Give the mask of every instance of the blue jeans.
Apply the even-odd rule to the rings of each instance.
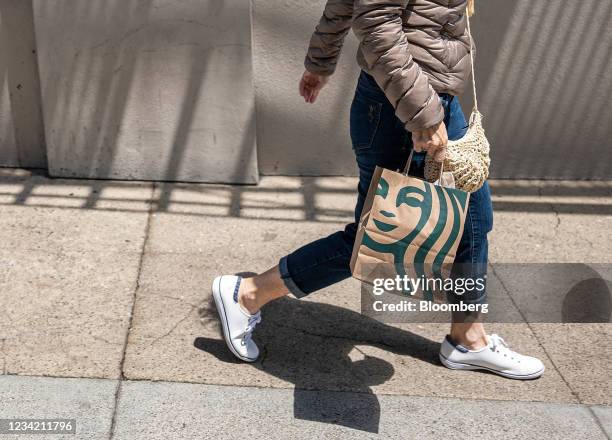
[[[349,265],[361,213],[375,167],[379,166],[393,170],[403,169],[412,148],[412,136],[405,129],[403,124],[395,115],[394,108],[371,76],[362,71],[350,111],[350,133],[359,171],[358,197],[355,209],[355,222],[348,224],[344,230],[307,244],[281,259],[279,264],[281,276],[290,292],[299,298],[352,276]],[[486,182],[481,189],[471,194],[464,232],[459,245],[453,271],[455,276],[479,278],[485,276],[488,253],[487,233],[492,230],[493,214],[489,186]],[[440,95],[445,112],[445,122],[449,139],[460,139],[467,131],[467,123],[457,98],[447,94]],[[415,153],[410,168],[410,175],[423,178],[425,154]],[[482,303],[485,299],[485,290],[477,290],[464,295],[463,301],[467,303]]]

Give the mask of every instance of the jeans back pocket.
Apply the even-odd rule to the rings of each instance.
[[[354,151],[371,148],[380,122],[382,107],[382,103],[376,102],[365,98],[357,94],[352,103],[350,111],[350,134]]]

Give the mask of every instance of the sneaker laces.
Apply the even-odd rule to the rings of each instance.
[[[256,314],[251,316],[248,320],[247,325],[242,336],[241,343],[242,345],[246,345],[247,342],[251,340],[253,332],[257,324],[261,323],[261,313]]]
[[[490,347],[492,351],[497,352],[505,356],[509,356],[513,361],[518,354],[510,349],[508,345],[503,338],[496,334],[493,334],[489,336],[490,343]]]

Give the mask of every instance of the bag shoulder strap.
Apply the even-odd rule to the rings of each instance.
[[[469,14],[466,13],[467,23],[467,27],[468,35],[470,42],[470,49],[469,51],[470,55],[471,75],[472,89],[473,93],[474,111],[478,112],[477,92],[476,87],[475,73],[474,50],[474,46],[473,41],[470,24],[470,19]]]
[[[468,35],[470,42],[470,51],[471,81],[472,85],[473,99],[474,107],[473,108],[474,112],[478,113],[478,106],[476,85],[475,74],[474,47],[470,24],[470,18],[468,13],[466,11],[467,27]],[[414,150],[411,150],[410,154],[407,161],[403,171],[403,174],[407,176],[409,175],[409,171],[410,165],[412,161],[413,155]],[[440,172],[440,178],[443,173],[443,163]],[[472,119],[470,116],[470,122]]]

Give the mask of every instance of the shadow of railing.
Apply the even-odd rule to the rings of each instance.
[[[183,216],[221,217],[298,222],[344,223],[353,221],[353,205],[356,199],[357,178],[341,177],[264,177],[260,186],[214,184],[68,179],[50,179],[43,170],[32,173],[6,169],[0,171],[0,205],[63,209],[76,209],[127,212],[147,212],[151,209],[155,212]],[[526,181],[492,180],[491,185],[495,210],[509,212],[552,212],[569,214],[612,215],[612,181]],[[122,189],[135,191],[117,192]],[[82,191],[73,191],[76,186]]]
[[[309,221],[325,223],[343,223],[353,220],[352,206],[356,198],[356,180],[352,178],[324,178],[277,177],[265,178],[260,186],[239,185],[97,180],[48,178],[44,170],[20,173],[16,170],[5,169],[0,171],[0,206],[7,205],[40,208],[91,210],[123,212],[147,212],[151,209],[155,212],[183,216],[222,217],[277,221]]]
[[[559,214],[579,214],[602,215],[612,215],[612,181],[532,181],[494,180],[490,182],[493,198],[494,211],[520,212],[555,212]]]

